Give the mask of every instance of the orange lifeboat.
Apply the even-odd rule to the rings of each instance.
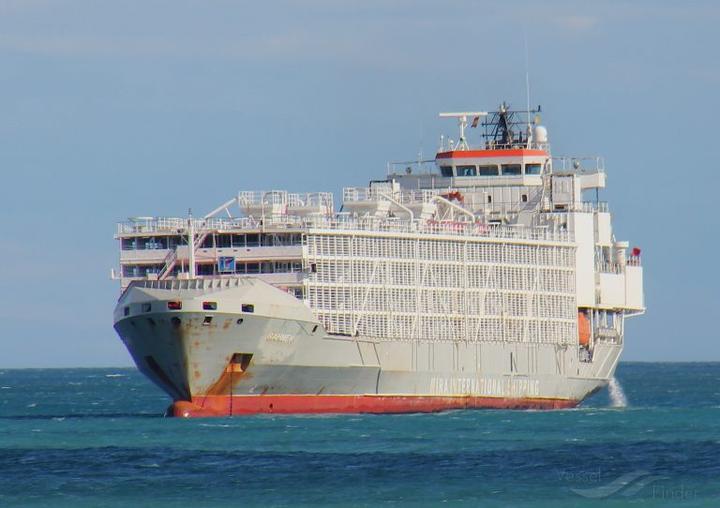
[[[589,346],[590,342],[591,334],[591,330],[590,321],[587,315],[586,311],[580,310],[578,312],[578,330],[579,344],[583,346]]]

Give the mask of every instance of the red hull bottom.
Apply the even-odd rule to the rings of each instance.
[[[450,396],[356,395],[210,395],[195,397],[190,401],[177,401],[169,408],[172,415],[178,417],[216,417],[267,413],[282,414],[347,413],[406,413],[429,412],[458,409],[562,409],[576,407],[579,401],[563,399],[485,397],[469,396]]]

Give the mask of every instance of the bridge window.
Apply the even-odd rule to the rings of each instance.
[[[525,167],[525,174],[528,175],[540,175],[542,166],[541,164],[526,164]]]
[[[255,274],[288,273],[294,271],[300,271],[300,269],[294,270],[289,262],[278,262],[274,263],[269,261],[257,263],[236,263],[235,269],[235,273],[244,274]]]
[[[167,249],[168,241],[167,237],[139,237],[137,238],[123,239],[122,244],[124,250],[138,249],[139,250],[148,250]]]
[[[170,249],[174,249],[178,247],[180,245],[186,245],[187,243],[187,237],[185,236],[171,236],[169,237],[168,238],[168,248]]]
[[[158,237],[141,237],[123,238],[121,241],[121,250],[154,250],[172,248],[176,245],[174,242],[174,237],[170,238],[163,236]]]
[[[453,170],[452,166],[442,166],[440,167],[441,175],[444,177],[452,177],[453,175]]]
[[[202,263],[204,264],[198,264],[197,267],[197,275],[202,275],[207,276],[214,275],[216,266],[215,264],[208,264]]]
[[[245,247],[245,235],[234,234],[233,236],[232,234],[232,247]]]
[[[478,174],[481,176],[496,176],[499,174],[497,165],[481,165],[479,166],[478,167]]]
[[[122,273],[124,277],[144,277],[149,274],[156,274],[160,272],[165,266],[161,264],[153,264],[151,265],[124,265],[122,268]]]
[[[521,165],[519,164],[504,164],[500,167],[502,168],[502,173],[504,176],[507,175],[521,175]]]
[[[456,171],[457,172],[457,176],[461,177],[464,176],[475,176],[477,175],[477,171],[476,166],[465,165],[463,166],[457,166]]]
[[[138,267],[134,265],[123,265],[122,268],[122,273],[123,277],[138,277],[140,276]]]
[[[203,240],[202,245],[201,243],[201,248],[213,248],[214,244],[213,239],[214,241],[214,235],[210,234],[208,234]]]
[[[302,240],[301,235],[297,234],[276,234],[274,240],[275,246],[293,246],[302,244]]]
[[[216,236],[216,247],[219,248],[230,248],[231,246],[231,235],[227,234],[221,234]]]

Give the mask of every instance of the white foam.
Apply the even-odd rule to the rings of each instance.
[[[617,408],[624,408],[628,406],[628,402],[622,387],[618,380],[614,376],[610,381],[608,387],[610,397],[611,401],[611,406]]]

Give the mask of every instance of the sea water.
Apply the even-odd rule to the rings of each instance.
[[[163,418],[169,399],[133,369],[0,370],[0,506],[179,506],[439,506],[720,506],[720,363],[620,363],[612,393],[624,389],[625,407],[617,407],[606,388],[577,409],[556,411],[515,411],[483,410],[405,415],[379,415],[261,416],[191,420]]]

